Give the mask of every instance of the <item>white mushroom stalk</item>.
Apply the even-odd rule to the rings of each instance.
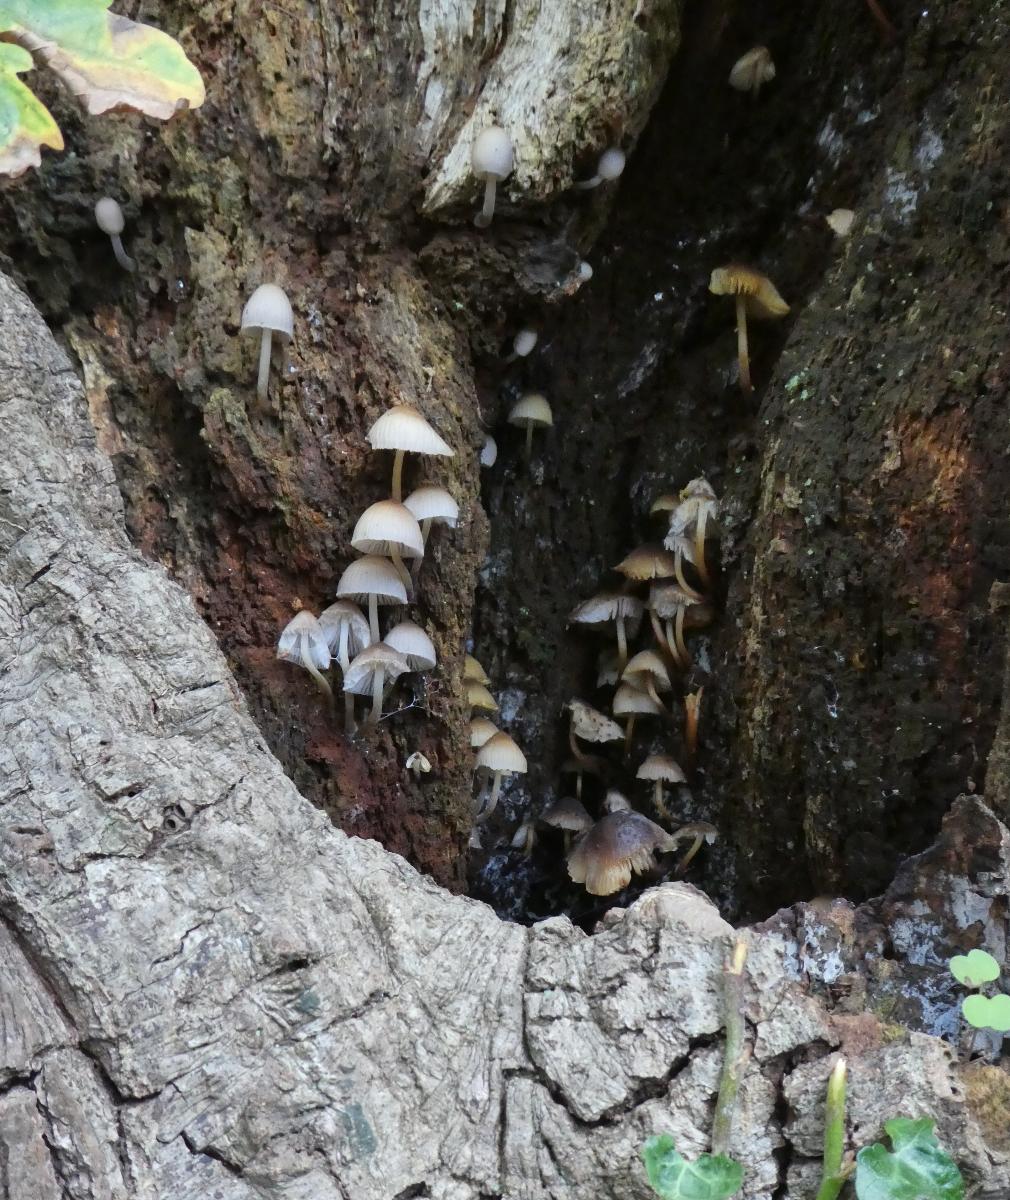
[[[276,284],[263,284],[256,289],[244,307],[241,319],[241,332],[260,333],[260,347],[257,383],[257,396],[261,402],[266,401],[272,355],[273,338],[276,334],[284,343],[293,337],[293,313],[287,294]]]
[[[574,187],[581,190],[587,190],[594,189],[602,183],[615,180],[622,174],[626,164],[626,154],[618,147],[611,147],[603,152],[598,161],[596,173],[589,179],[575,183]]]
[[[276,652],[279,659],[299,665],[311,675],[332,705],[333,699],[332,687],[320,672],[329,668],[331,655],[325,634],[318,620],[312,613],[303,610],[292,619],[281,633]]]
[[[96,203],[94,213],[99,229],[109,237],[117,263],[125,270],[132,273],[136,268],[136,262],[126,253],[121,236],[125,227],[125,219],[121,208],[117,201],[111,197],[104,197]]]
[[[475,227],[486,228],[492,223],[495,204],[497,183],[509,176],[513,167],[513,148],[511,140],[505,130],[499,126],[490,126],[482,131],[474,141],[471,154],[474,175],[485,180],[484,206],[474,219]]]
[[[526,429],[525,453],[527,460],[531,458],[533,433],[535,428],[545,428],[553,426],[553,417],[550,405],[542,394],[533,392],[525,394],[512,408],[507,419],[510,424],[522,427]]]
[[[376,725],[381,718],[384,690],[386,683],[409,671],[409,664],[401,654],[381,641],[369,646],[354,659],[344,677],[344,691],[371,696],[372,704],[369,721]]]
[[[319,623],[326,637],[331,654],[341,667],[342,676],[346,676],[352,658],[368,646],[372,640],[368,621],[357,606],[345,601],[337,601],[320,614]],[[345,731],[349,736],[355,729],[353,693],[344,692],[345,712]]]

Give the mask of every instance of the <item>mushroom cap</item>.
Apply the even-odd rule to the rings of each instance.
[[[526,327],[517,332],[514,338],[513,345],[514,354],[519,357],[524,357],[530,354],[535,347],[539,336],[538,331],[532,328]]]
[[[351,563],[343,573],[337,585],[336,594],[340,598],[363,602],[374,595],[378,604],[383,605],[408,603],[405,586],[397,570],[388,559],[374,555],[368,555]]]
[[[728,80],[730,86],[739,91],[752,91],[775,78],[776,70],[771,54],[767,47],[760,45],[754,47],[739,58],[732,67]]]
[[[601,179],[610,181],[616,179],[622,174],[626,164],[626,153],[618,147],[612,147],[605,150],[598,159],[597,172]]]
[[[339,646],[342,627],[347,626],[347,652],[353,658],[371,643],[371,633],[368,619],[355,604],[344,601],[337,601],[329,606],[320,613],[319,620],[332,655]]]
[[[392,450],[442,456],[453,456],[455,452],[440,436],[421,413],[407,405],[395,405],[389,409],[374,422],[368,433],[369,442],[373,450]]]
[[[640,621],[644,611],[644,604],[639,598],[622,593],[600,593],[581,603],[569,615],[569,623],[590,624],[600,624],[616,620],[620,615],[635,625]]]
[[[673,620],[681,609],[686,610],[700,603],[681,588],[679,584],[673,583],[665,583],[661,585],[654,585],[650,591],[649,606],[658,617],[665,620]]]
[[[645,693],[625,681],[618,687],[613,698],[612,711],[617,716],[640,715],[659,715],[664,711]]]
[[[636,771],[636,778],[651,781],[661,781],[673,783],[687,783],[686,776],[679,764],[671,756],[654,754],[647,757]]]
[[[593,824],[593,819],[579,800],[569,797],[565,797],[557,800],[544,809],[541,815],[541,819],[545,824],[568,831],[581,832],[588,830]]]
[[[710,277],[709,290],[716,295],[743,295],[746,299],[746,311],[748,316],[757,319],[773,319],[784,316],[790,311],[790,307],[781,296],[770,279],[754,269],[741,264],[730,264],[713,270]]]
[[[317,669],[324,670],[329,667],[331,657],[326,635],[317,618],[307,610],[302,610],[296,614],[283,630],[278,641],[276,654],[278,659],[302,665],[303,657],[307,654],[309,660]]]
[[[424,557],[424,543],[418,520],[407,506],[392,499],[388,499],[371,504],[358,519],[351,538],[352,547],[363,554],[383,556],[395,553],[405,557]]]
[[[489,435],[485,440],[480,452],[479,461],[481,466],[490,468],[494,465],[497,459],[498,450],[496,440]]]
[[[571,712],[571,729],[575,736],[584,740],[597,743],[621,740],[624,736],[624,732],[618,724],[588,704],[578,699],[572,699],[566,706]]]
[[[413,751],[405,761],[405,767],[417,773],[430,773],[431,769],[431,763],[423,753],[419,751]]]
[[[604,810],[608,813],[625,812],[630,812],[634,811],[628,799],[621,793],[615,789],[609,789],[606,794],[603,803]]]
[[[121,206],[113,197],[103,197],[95,204],[94,213],[97,225],[102,232],[109,236],[119,236],[125,229],[125,219]]]
[[[245,305],[241,317],[241,331],[259,331],[268,330],[286,339],[293,338],[293,312],[286,293],[278,285],[269,283],[258,286]]]
[[[472,749],[479,749],[491,737],[500,731],[489,719],[479,716],[474,716],[470,722],[470,744]]]
[[[513,773],[524,774],[527,770],[527,760],[518,746],[508,734],[499,731],[490,738],[479,748],[476,758],[476,764],[497,773]]]
[[[482,177],[489,176],[499,181],[507,177],[513,169],[513,144],[507,132],[501,126],[493,125],[481,131],[473,141],[471,152],[472,167],[475,174]]]
[[[593,278],[594,272],[592,265],[586,260],[581,260],[576,271],[582,281],[587,282]]]
[[[392,680],[409,671],[409,665],[406,659],[397,651],[383,642],[377,642],[367,647],[356,656],[344,674],[343,690],[354,694],[371,695],[374,676],[381,669],[385,679]]]
[[[853,210],[844,208],[836,208],[825,217],[826,222],[837,238],[845,238],[850,234],[855,221],[856,214]]]
[[[427,520],[455,527],[459,516],[459,506],[446,489],[432,485],[424,485],[407,496],[403,503],[418,521]]]
[[[664,493],[655,498],[651,506],[649,512],[650,516],[662,513],[674,511],[679,503],[679,498],[676,494],[670,493]]]
[[[719,836],[719,831],[715,825],[700,821],[681,826],[670,835],[673,841],[677,842],[692,839],[696,837],[701,837],[709,844],[713,844]]]
[[[569,854],[567,862],[569,875],[574,882],[583,884],[591,895],[608,895],[627,887],[633,871],[640,873],[652,869],[654,850],[669,851],[675,843],[667,832],[640,813],[619,811],[607,814],[579,839]]]
[[[674,576],[676,571],[675,556],[663,546],[656,544],[645,544],[635,549],[616,565],[615,570],[635,581],[641,581]]]
[[[645,675],[651,676],[657,691],[671,691],[672,685],[668,671],[662,659],[655,651],[646,649],[637,653],[628,661],[621,679],[636,687],[636,676]]]
[[[466,701],[468,706],[472,709],[491,712],[496,712],[500,709],[494,698],[485,686],[475,681],[467,681],[465,685]]]
[[[463,677],[465,681],[471,681],[487,685],[490,681],[483,667],[475,657],[469,654],[464,655]]]
[[[400,653],[407,661],[411,671],[426,671],[434,669],[437,664],[437,656],[433,643],[424,630],[412,621],[403,621],[387,632],[383,643]]]
[[[671,529],[667,534],[664,540],[665,547],[672,552],[679,553],[684,561],[694,564],[696,559],[693,538],[688,536],[685,531]]]
[[[525,426],[530,425],[541,427],[548,427],[553,425],[553,417],[551,408],[545,397],[541,393],[531,392],[525,394],[512,408],[507,419],[509,424]]]

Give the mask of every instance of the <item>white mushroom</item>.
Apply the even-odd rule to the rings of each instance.
[[[455,529],[459,518],[459,506],[449,492],[437,486],[425,485],[415,490],[404,500],[404,504],[419,522],[423,544],[426,550],[432,524],[441,524]],[[422,558],[416,557],[413,566],[413,574],[416,581]]]
[[[332,656],[339,663],[342,673],[346,673],[351,659],[372,643],[369,621],[355,604],[344,601],[338,601],[324,609],[319,618],[319,624],[322,629]],[[354,729],[353,694],[345,692],[345,730],[349,735]]]
[[[776,70],[771,54],[767,47],[759,45],[753,48],[739,58],[732,67],[728,82],[736,90],[750,93],[756,97],[763,84],[775,79]]]
[[[407,604],[407,595],[402,579],[393,564],[386,558],[368,555],[350,564],[337,583],[337,598],[352,600],[358,603],[368,602],[370,632],[373,643],[380,640],[377,605]]]
[[[391,492],[392,499],[398,502],[402,500],[402,469],[404,456],[407,452],[438,456],[453,456],[455,452],[439,435],[426,419],[416,410],[406,405],[396,405],[379,417],[370,428],[368,438],[373,450],[395,450]]]
[[[413,622],[405,621],[398,624],[388,632],[384,640],[386,645],[398,651],[407,661],[412,672],[424,672],[434,669],[437,663],[437,656],[433,643],[423,629]]]
[[[394,500],[384,500],[369,506],[357,521],[351,540],[352,548],[363,554],[389,557],[409,593],[411,579],[402,560],[404,556],[418,558],[423,556],[424,545],[419,525],[411,511],[404,505]]]
[[[490,126],[482,131],[473,142],[471,155],[474,174],[485,181],[485,194],[482,210],[474,217],[474,224],[479,228],[486,228],[491,224],[494,210],[497,183],[507,177],[513,169],[513,145],[506,131],[499,126]]]
[[[538,341],[538,333],[534,328],[524,327],[517,332],[513,341],[513,352],[505,362],[511,362],[529,355],[535,347]]]
[[[480,453],[479,458],[480,466],[489,468],[493,467],[497,459],[498,450],[496,440],[489,435],[485,440]]]
[[[293,336],[293,312],[286,293],[276,284],[263,284],[256,289],[244,307],[241,319],[241,332],[260,333],[261,337],[257,389],[257,395],[261,401],[265,401],[268,393],[268,381],[272,350],[272,339],[275,334],[283,341],[289,341]]]
[[[332,688],[320,672],[329,668],[331,655],[326,636],[317,618],[311,613],[303,609],[292,619],[283,630],[278,641],[276,654],[279,659],[297,664],[310,673],[322,691],[332,700]]]
[[[381,716],[384,685],[387,681],[396,679],[400,675],[408,672],[409,664],[401,654],[381,641],[370,645],[353,660],[344,676],[344,691],[361,695],[372,695],[372,708],[369,719],[373,723],[377,723]]]
[[[595,175],[586,180],[578,182],[573,186],[579,189],[586,190],[595,188],[602,183],[615,180],[622,174],[626,164],[626,154],[618,147],[612,147],[605,150],[599,158]]]
[[[114,254],[119,265],[128,272],[134,272],[137,264],[126,252],[121,239],[125,226],[125,219],[121,208],[117,201],[111,197],[104,197],[96,203],[94,211],[97,225],[101,231],[110,237]]]
[[[526,432],[525,454],[528,459],[531,455],[533,431],[536,427],[544,428],[553,426],[553,417],[551,408],[545,397],[539,393],[532,392],[524,395],[513,407],[508,416],[508,423],[525,428]]]
[[[486,804],[482,804],[478,819],[486,820],[494,810],[498,802],[502,775],[508,773],[516,773],[525,774],[527,770],[527,760],[518,746],[509,735],[503,732],[498,732],[486,741],[479,749],[476,758],[476,765],[487,769],[493,772],[493,784],[490,797]]]

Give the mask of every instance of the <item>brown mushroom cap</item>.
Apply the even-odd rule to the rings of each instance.
[[[654,586],[651,590],[648,605],[661,618],[667,620],[673,619],[681,609],[687,610],[694,606],[702,603],[684,591],[679,585],[672,583]]]
[[[635,549],[616,565],[615,570],[635,581],[643,581],[674,576],[676,569],[675,556],[663,546],[652,544],[646,544]]]
[[[788,303],[781,297],[771,280],[756,270],[741,264],[730,264],[724,267],[713,269],[708,290],[716,295],[744,295],[747,316],[757,319],[774,319],[786,315],[790,310]]]
[[[687,783],[686,775],[675,759],[670,756],[662,755],[650,755],[643,762],[636,773],[636,778],[644,780],[677,783]]]
[[[593,820],[585,808],[577,799],[566,797],[556,801],[543,810],[540,818],[545,824],[568,831],[583,832],[589,829],[593,824]]]
[[[679,503],[679,498],[676,494],[670,493],[665,493],[658,496],[653,502],[649,511],[650,516],[674,511]]]
[[[653,853],[657,850],[665,853],[676,845],[666,831],[640,814],[633,812],[613,812],[604,817],[579,839],[568,856],[568,870],[572,881],[585,884],[587,892],[594,895],[611,895],[630,884],[632,872],[643,873],[654,865]]]
[[[588,742],[601,743],[620,740],[624,737],[624,731],[613,720],[581,700],[573,699],[566,706],[571,712],[571,729],[575,736]]]

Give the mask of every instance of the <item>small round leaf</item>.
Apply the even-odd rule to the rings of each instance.
[[[976,988],[985,983],[994,981],[1000,976],[1000,967],[995,958],[986,952],[978,949],[973,949],[966,955],[957,955],[949,960],[949,968],[954,978],[967,987]]]
[[[974,1028],[991,1029],[1001,1033],[1010,1032],[1010,996],[1002,994],[992,998],[977,994],[965,998],[962,1004],[962,1012],[967,1022]]]

